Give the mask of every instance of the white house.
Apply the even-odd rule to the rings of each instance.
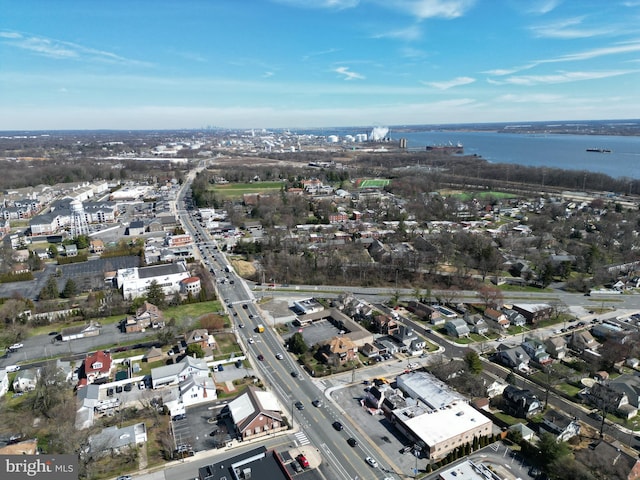
[[[151,369],[152,388],[157,388],[165,386],[177,385],[191,376],[201,379],[209,377],[209,370],[206,362],[202,359],[193,358],[189,356],[185,356],[180,362],[173,364]]]

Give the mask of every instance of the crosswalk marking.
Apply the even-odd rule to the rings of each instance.
[[[295,437],[297,442],[301,445],[305,445],[310,444],[310,441],[304,432],[300,431],[294,434]]]

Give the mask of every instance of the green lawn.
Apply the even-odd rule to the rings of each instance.
[[[285,182],[277,181],[271,182],[238,183],[215,185],[213,188],[214,193],[226,198],[238,198],[245,194],[258,193],[268,193],[279,192],[282,188]]]

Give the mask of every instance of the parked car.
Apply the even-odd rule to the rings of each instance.
[[[302,454],[301,454],[296,457],[298,461],[303,468],[309,468],[309,463],[306,457]]]
[[[291,462],[292,467],[295,472],[298,473],[302,472],[303,470],[298,461],[295,461]]]
[[[18,365],[9,365],[5,367],[5,369],[7,373],[16,372],[20,370],[20,366]]]
[[[124,390],[127,391],[131,391],[132,389],[132,384],[130,383],[128,383],[124,385]]]
[[[21,343],[14,343],[8,348],[11,350],[17,350],[21,348],[23,348],[24,345]]]

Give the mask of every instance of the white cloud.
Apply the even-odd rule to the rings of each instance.
[[[273,76],[274,76],[274,72],[270,71],[266,71],[268,72],[263,72],[265,73],[261,76],[264,78],[269,78]]]
[[[366,78],[362,75],[355,72],[351,72],[348,67],[339,67],[333,70],[339,74],[344,75],[344,79],[348,81],[350,80],[359,79],[364,79]]]
[[[98,50],[73,43],[44,37],[32,36],[25,36],[17,32],[3,32],[0,38],[7,39],[2,42],[12,47],[28,51],[41,56],[54,59],[67,59],[83,61],[90,61],[139,66],[150,66],[150,63],[130,59],[105,51]]]
[[[538,0],[534,1],[528,0],[527,11],[534,14],[541,15],[547,14],[557,8],[557,7],[562,2],[559,0]]]
[[[387,8],[398,11],[403,11],[421,20],[429,18],[440,18],[451,19],[463,16],[476,2],[476,0],[371,0]]]
[[[325,8],[342,10],[343,9],[352,8],[356,6],[360,3],[359,0],[272,0],[278,3],[299,8],[316,8],[321,9]]]
[[[422,36],[422,30],[418,25],[414,25],[401,29],[393,30],[385,32],[380,33],[373,35],[373,38],[386,38],[399,39],[409,41],[414,41],[420,39]]]
[[[472,83],[476,81],[474,78],[468,77],[457,77],[448,81],[436,82],[421,82],[426,85],[442,90],[447,90],[447,89],[455,87]]]
[[[561,72],[556,74],[542,75],[525,75],[508,77],[500,81],[488,80],[489,83],[497,85],[511,84],[512,85],[531,86],[543,84],[555,84],[606,78],[638,72],[634,70],[619,70],[617,71],[601,71],[591,72],[587,71]]]
[[[534,26],[530,28],[538,38],[544,38],[568,39],[583,38],[588,38],[596,36],[610,35],[619,31],[619,28],[613,25],[590,27],[576,28],[584,23],[584,17],[575,17],[543,25]]]
[[[501,102],[518,103],[556,103],[560,101],[564,100],[565,97],[559,95],[549,94],[526,94],[522,95],[510,94],[506,94],[496,98],[496,100]]]

